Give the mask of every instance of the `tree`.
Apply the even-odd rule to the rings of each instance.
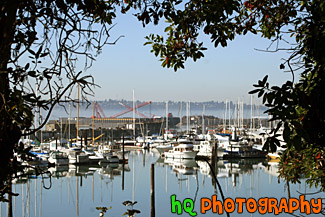
[[[77,0],[35,0],[31,1],[17,0],[2,0],[0,4],[0,145],[1,149],[0,156],[0,178],[1,200],[4,193],[9,192],[10,180],[18,166],[13,158],[13,151],[23,150],[23,146],[18,144],[20,137],[32,134],[42,127],[47,121],[54,106],[62,102],[73,100],[70,96],[73,87],[78,84],[81,88],[81,93],[83,97],[91,94],[91,86],[95,84],[91,76],[82,74],[82,70],[78,70],[80,66],[80,58],[84,58],[85,68],[89,67],[96,56],[105,44],[115,44],[108,41],[112,20],[115,16],[115,9],[109,1],[98,0],[94,1],[90,0],[81,1]],[[43,119],[39,119],[39,123],[34,123],[34,114],[39,112],[44,109],[48,115]]]
[[[301,78],[297,83],[294,78],[280,87],[270,86],[266,77],[254,86],[258,89],[251,91],[258,94],[270,109],[268,111],[279,124],[274,130],[265,147],[273,151],[279,143],[279,129],[283,127],[283,138],[288,147],[281,160],[281,175],[292,181],[298,181],[303,172],[312,184],[321,184],[323,191],[325,187],[324,172],[324,113],[320,111],[324,104],[323,90],[324,80],[324,37],[325,3],[321,0],[252,0],[243,2],[238,0],[190,0],[186,1],[170,0],[111,0],[107,1],[101,0],[35,0],[31,1],[13,0],[2,0],[0,4],[0,145],[0,164],[5,166],[0,169],[0,183],[6,186],[16,168],[14,162],[8,163],[12,158],[14,149],[22,149],[17,143],[20,137],[34,132],[44,125],[53,107],[61,102],[74,100],[70,98],[71,88],[77,84],[81,86],[83,97],[91,93],[91,87],[94,83],[92,77],[82,75],[78,67],[78,58],[85,57],[85,68],[88,68],[103,46],[108,43],[109,32],[116,10],[120,9],[123,14],[134,8],[137,18],[145,25],[151,22],[157,24],[162,18],[167,20],[170,24],[165,30],[167,34],[166,40],[161,36],[153,34],[147,37],[147,44],[152,45],[152,51],[159,57],[164,67],[183,68],[186,60],[190,57],[195,61],[205,56],[203,43],[198,40],[199,35],[204,33],[210,37],[215,46],[225,46],[238,35],[244,35],[250,32],[271,40],[275,47],[273,51],[286,50],[291,52],[291,56],[280,65],[283,70],[286,66],[292,73],[299,69]],[[46,110],[49,114],[35,129],[33,122],[35,108]],[[287,43],[287,47],[278,47],[279,42],[286,42],[287,35],[295,38],[296,44]]]
[[[272,134],[265,144],[264,148],[273,152],[281,144],[279,140],[281,134],[287,147],[281,158],[281,176],[293,182],[298,182],[302,176],[306,177],[310,184],[321,185],[321,189],[325,191],[325,140],[324,136],[325,122],[325,113],[321,111],[325,107],[324,94],[325,74],[324,70],[325,58],[323,53],[325,49],[325,2],[321,0],[271,0],[267,1],[257,0],[242,1],[234,0],[227,1],[219,0],[208,0],[204,1],[194,0],[185,1],[169,0],[144,2],[143,0],[142,8],[138,1],[127,1],[128,7],[122,7],[122,11],[127,10],[129,6],[140,9],[136,16],[145,25],[151,22],[157,23],[162,18],[167,19],[169,26],[164,30],[167,34],[167,40],[163,36],[151,34],[147,38],[146,44],[152,45],[152,52],[159,57],[163,67],[172,67],[176,70],[183,68],[186,60],[191,57],[194,61],[203,57],[205,48],[198,38],[200,34],[207,34],[216,48],[220,45],[224,47],[238,35],[244,35],[250,32],[270,40],[271,44],[265,51],[270,52],[276,52],[282,50],[290,52],[290,56],[280,65],[281,70],[286,68],[292,74],[292,81],[287,81],[281,86],[271,86],[267,81],[267,76],[254,85],[256,89],[249,92],[263,98],[263,102],[269,108],[266,112],[272,116],[271,120],[277,120],[279,124],[272,130]],[[297,82],[294,76],[295,72],[299,73],[300,77]]]

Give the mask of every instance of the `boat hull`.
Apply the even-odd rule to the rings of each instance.
[[[184,159],[195,159],[195,158],[197,155],[198,151],[184,152],[170,150],[170,151],[163,153],[165,154],[165,158],[169,158]]]

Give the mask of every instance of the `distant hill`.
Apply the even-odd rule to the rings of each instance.
[[[203,105],[205,105],[205,115],[213,115],[222,118],[225,112],[226,104],[225,102],[211,101],[205,102],[190,102],[190,115],[201,115],[203,112]],[[121,103],[132,108],[134,102],[125,100],[114,100],[111,99],[107,100],[97,101],[107,117],[109,117],[127,109]],[[153,102],[143,107],[138,109],[137,111],[142,113],[149,117],[153,115],[164,116],[166,115],[166,102]],[[168,111],[175,116],[182,116],[186,115],[187,102],[173,101],[168,101]],[[84,102],[80,104],[80,116],[88,117],[92,116],[92,105]],[[59,117],[68,116],[68,103],[65,103],[66,110],[61,106],[57,106],[54,111],[54,116]],[[254,112],[255,116],[262,115],[266,108],[265,106],[254,106]],[[243,107],[245,117],[250,117],[251,111],[251,105],[244,104],[240,107]],[[236,104],[234,102],[230,102],[230,108],[231,116],[235,116],[235,108]],[[71,107],[71,116],[74,117],[76,116],[76,104]],[[128,113],[120,117],[131,117],[133,113]],[[136,101],[136,105],[139,105],[145,101]]]
[[[204,104],[206,110],[214,109],[221,110],[225,109],[226,105],[226,103],[224,102],[212,101],[209,101],[205,102],[190,102],[190,105],[191,109],[196,110],[202,110]],[[108,108],[108,109],[115,108],[121,108],[120,102],[131,107],[132,107],[133,103],[132,101],[122,100],[116,100],[108,99],[110,100],[98,101],[97,101],[103,109]],[[187,102],[181,101],[183,102],[177,101],[168,101],[168,108],[173,109],[178,109],[181,107],[181,103],[183,109],[187,107],[186,106]],[[166,102],[152,102],[150,105],[152,110],[165,108],[166,106]],[[247,110],[251,109],[251,105],[245,104],[243,104],[243,110]],[[237,103],[231,102],[230,103],[230,109],[234,109]],[[267,107],[263,106],[259,106],[261,111],[265,111]],[[144,101],[136,101],[136,105],[138,105],[142,103],[144,103]]]

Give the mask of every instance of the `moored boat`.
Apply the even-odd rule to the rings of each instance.
[[[49,156],[48,161],[50,164],[54,164],[58,166],[63,165],[67,165],[69,164],[69,160],[68,156],[64,153],[59,151],[53,151],[55,152],[51,152]]]
[[[159,153],[160,154],[164,154],[164,152],[168,152],[168,151],[173,149],[173,147],[172,143],[164,143],[166,144],[161,144],[155,147]]]
[[[164,152],[165,157],[168,158],[172,158],[189,159],[195,159],[196,156],[198,152],[193,150],[193,143],[189,141],[185,142],[182,141],[177,145],[174,146],[173,149],[168,151],[169,152]]]
[[[89,156],[82,151],[80,150],[73,150],[75,151],[70,151],[68,156],[69,160],[69,163],[72,164],[84,164],[89,163]]]

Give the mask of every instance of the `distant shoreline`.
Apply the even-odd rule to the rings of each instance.
[[[210,101],[205,102],[190,102],[190,115],[203,115],[203,106],[205,107],[204,114],[207,116],[211,115],[220,118],[224,118],[226,106],[226,102]],[[109,117],[122,111],[127,109],[121,105],[120,102],[130,107],[133,107],[133,102],[125,100],[111,100],[96,101],[100,106],[107,117]],[[166,117],[166,102],[151,102],[151,103],[136,110],[149,117],[155,116],[159,116]],[[168,113],[172,113],[174,117],[186,116],[187,112],[187,102],[182,102],[168,101]],[[65,110],[63,106],[56,106],[53,111],[51,119],[56,119],[60,117],[69,117],[69,103],[64,103]],[[88,104],[84,102],[80,104],[80,117],[91,117],[93,112],[93,108],[92,104]],[[268,116],[262,113],[268,109],[264,106],[259,106],[255,105],[253,108],[253,116]],[[243,103],[240,107],[243,111],[244,118],[250,118],[251,114],[251,105]],[[234,118],[236,116],[235,112],[237,111],[235,102],[230,102],[230,118]],[[76,117],[77,112],[76,102],[74,105],[70,106],[71,111],[70,114],[71,117]],[[132,111],[120,117],[132,117]],[[136,101],[137,106],[145,101]],[[229,113],[229,102],[226,108],[228,108],[227,117],[228,119]]]

